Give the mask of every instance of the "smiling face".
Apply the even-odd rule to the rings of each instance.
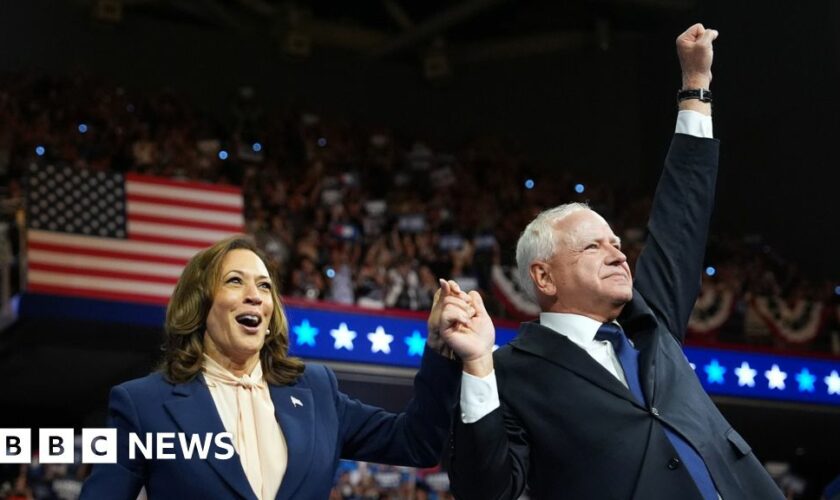
[[[620,251],[620,241],[603,218],[592,210],[580,210],[565,217],[554,225],[556,246],[554,254],[547,262],[534,262],[531,266],[531,273],[544,305],[543,309],[552,312],[561,312],[581,314],[603,322],[609,321],[618,316],[624,304],[632,299],[632,279],[626,256]]]
[[[204,337],[205,351],[208,355],[223,366],[236,372],[241,371],[249,373],[259,359],[260,350],[263,346],[274,308],[271,291],[272,283],[267,269],[264,263],[254,252],[244,249],[235,249],[227,253],[222,262],[212,304],[206,320],[206,332]]]

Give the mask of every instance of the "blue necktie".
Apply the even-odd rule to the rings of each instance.
[[[623,370],[630,390],[639,403],[645,405],[645,399],[640,384],[638,364],[639,352],[633,347],[620,327],[612,322],[601,325],[595,336],[595,340],[608,340],[613,346]],[[668,426],[664,424],[663,428],[669,440],[676,450],[680,458],[699,489],[704,499],[709,500],[715,500],[719,498],[716,489],[705,464],[702,459],[692,446],[680,436],[672,431]]]

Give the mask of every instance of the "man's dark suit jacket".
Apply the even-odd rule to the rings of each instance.
[[[339,458],[428,467],[437,463],[449,432],[452,411],[456,405],[461,371],[461,366],[427,349],[414,383],[415,397],[402,414],[395,414],[352,400],[339,391],[334,373],[322,365],[307,363],[305,371],[295,384],[284,386],[269,385],[270,395],[288,447],[288,464],[276,499],[328,499]],[[127,382],[112,389],[109,407],[109,425],[117,429],[118,463],[97,465],[84,485],[81,500],[134,500],[144,485],[150,500],[231,499],[256,499],[237,454],[227,460],[213,458],[214,448],[207,460],[182,458],[177,443],[175,451],[180,458],[173,460],[130,460],[127,454],[129,432],[139,433],[142,440],[146,432],[221,433],[226,431],[202,375],[184,384],[170,384],[158,373]]]
[[[637,263],[633,299],[627,304],[618,320],[639,351],[640,382],[648,404],[640,405],[624,385],[570,340],[535,322],[522,324],[516,339],[495,353],[494,362],[502,406],[473,424],[465,424],[457,417],[452,440],[450,475],[456,498],[484,500],[516,498],[528,487],[532,499],[580,499],[701,500],[700,494],[662,428],[666,425],[684,437],[700,453],[723,500],[784,498],[742,437],[730,426],[707,395],[680,348],[688,319],[700,286],[701,269],[713,202],[719,142],[677,134],[673,140],[653,203],[646,245]]]

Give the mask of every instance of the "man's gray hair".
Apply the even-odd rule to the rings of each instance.
[[[517,273],[521,288],[535,303],[537,299],[536,287],[530,276],[530,265],[536,261],[548,261],[554,254],[557,244],[554,227],[557,223],[573,213],[583,210],[592,210],[586,203],[573,202],[560,205],[542,212],[526,226],[517,243],[516,252]]]

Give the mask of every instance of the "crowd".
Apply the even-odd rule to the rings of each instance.
[[[330,500],[448,500],[453,498],[449,490],[449,480],[447,474],[438,467],[432,469],[420,470],[409,468],[342,460],[336,475],[335,485],[330,495]]]
[[[9,464],[0,467],[0,500],[76,500],[79,496],[83,482],[90,471],[90,466],[81,464],[80,438],[77,444],[77,451],[74,464],[40,464],[36,458],[31,464],[17,465]]]
[[[330,494],[329,500],[449,500],[453,498],[449,490],[448,475],[438,467],[431,469],[419,469],[342,460],[336,472],[334,486]],[[77,439],[75,464],[40,464],[36,457],[32,464],[18,465],[0,465],[0,500],[76,500],[79,496],[83,482],[90,471],[90,465],[80,465],[81,457],[80,439]],[[146,500],[145,490],[137,500]]]
[[[453,500],[447,474],[438,467],[430,469],[417,469],[361,462],[342,460],[335,474],[334,484],[328,500]],[[76,500],[79,496],[83,482],[90,471],[90,465],[81,464],[81,440],[77,437],[75,445],[75,464],[40,464],[36,456],[31,464],[18,465],[12,464],[0,465],[0,500]],[[789,499],[805,498],[806,480],[792,473],[788,463],[768,462],[765,466]],[[823,494],[827,500],[835,499],[840,493],[840,476],[827,486]],[[137,500],[146,500],[147,496],[143,490]]]
[[[169,90],[145,94],[85,77],[64,78],[11,74],[0,76],[0,178],[7,209],[22,199],[21,180],[30,163],[67,165],[80,169],[132,172],[242,186],[247,228],[278,270],[283,295],[369,307],[429,310],[438,277],[454,278],[464,288],[482,290],[492,315],[517,319],[533,314],[509,278],[518,233],[537,211],[566,201],[587,201],[608,219],[620,236],[632,264],[641,248],[651,195],[635,187],[575,178],[571,172],[538,164],[524,151],[503,141],[485,139],[445,148],[380,127],[364,127],[306,112],[267,110],[251,88],[240,88],[225,110],[213,115],[199,111],[188,98]],[[782,259],[758,239],[749,240],[713,235],[708,251],[710,266],[704,278],[704,291],[692,320],[691,334],[701,341],[753,343],[840,352],[837,330],[839,311],[833,283],[805,279],[794,263]]]

